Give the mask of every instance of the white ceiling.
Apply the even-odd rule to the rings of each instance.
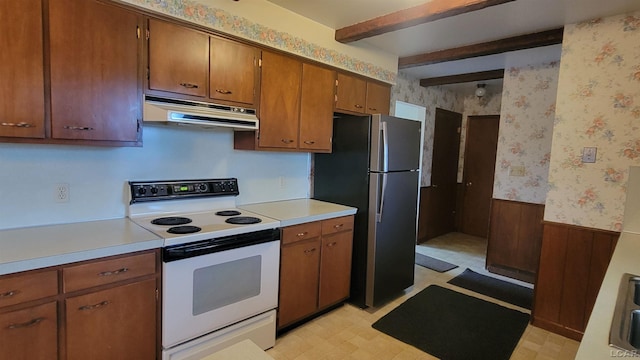
[[[640,10],[640,0],[519,0],[464,14],[438,20],[424,24],[360,40],[381,49],[402,57],[452,48],[547,30],[582,21]],[[331,28],[338,29],[400,10],[428,2],[424,0],[324,0],[320,1],[282,0],[267,0],[273,3]],[[416,78],[426,78],[489,70],[559,60],[561,51],[561,45],[553,45],[539,48],[410,68],[402,71]]]

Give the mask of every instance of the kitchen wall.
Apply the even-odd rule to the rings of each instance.
[[[549,190],[546,203],[544,220],[599,229],[620,231],[621,230],[629,166],[640,166],[640,11],[630,14],[611,17],[565,26],[562,55],[560,66],[555,124],[553,134],[549,172]],[[584,147],[597,147],[596,163],[581,163],[581,154]]]
[[[397,71],[397,55],[382,51],[363,42],[344,44],[335,41],[335,30],[279,7],[265,0],[238,1],[222,0],[166,0],[162,1],[152,0],[118,0],[146,9],[175,17],[205,26],[224,33],[243,38],[304,57],[394,84]]]
[[[435,114],[436,108],[440,108],[461,113],[463,112],[463,104],[461,96],[438,86],[425,88],[419,85],[419,79],[415,79],[401,72],[397,75],[397,83],[391,88],[391,107],[390,112],[392,115],[395,111],[394,105],[396,100],[426,107],[426,112],[424,138],[421,182],[421,186],[431,186],[431,170],[433,150],[433,141],[435,122]]]
[[[18,144],[0,144],[0,229],[18,227],[124,217],[128,203],[127,180],[185,179],[238,177],[240,194],[237,198],[238,204],[308,197],[310,155],[303,153],[287,153],[240,151],[233,150],[233,132],[225,129],[207,130],[159,126],[145,126],[143,136],[144,146],[140,148],[112,148],[76,146]],[[57,183],[68,183],[70,192],[69,203],[55,203],[54,190]]]
[[[503,82],[502,105],[496,163],[493,198],[540,204],[544,204],[548,189],[547,182],[557,94],[559,61],[535,65],[512,67],[506,70]],[[510,172],[513,166],[523,166],[524,176],[511,176]]]

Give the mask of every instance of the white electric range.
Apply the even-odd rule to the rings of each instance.
[[[248,338],[265,350],[275,344],[275,322],[278,293],[280,238],[279,221],[257,214],[235,208],[235,198],[239,193],[237,178],[167,181],[129,181],[131,197],[129,215],[131,220],[164,239],[162,254],[162,337],[163,359],[197,359]]]

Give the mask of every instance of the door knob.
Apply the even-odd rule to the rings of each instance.
[[[466,185],[467,187],[472,186],[472,182],[467,182]]]

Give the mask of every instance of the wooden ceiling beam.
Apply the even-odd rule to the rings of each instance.
[[[402,69],[450,61],[497,54],[507,52],[558,44],[562,43],[563,33],[564,27],[560,28],[507,38],[488,42],[470,45],[427,53],[399,58],[398,63],[398,68]]]
[[[430,2],[399,11],[336,30],[335,35],[335,40],[342,43],[348,43],[378,35],[449,17],[483,9],[489,7],[510,2],[516,0],[432,0]]]
[[[454,75],[437,77],[429,78],[425,78],[420,80],[420,86],[424,87],[442,85],[471,82],[491,80],[496,79],[500,79],[504,77],[504,69],[497,69],[493,70],[471,73]]]

